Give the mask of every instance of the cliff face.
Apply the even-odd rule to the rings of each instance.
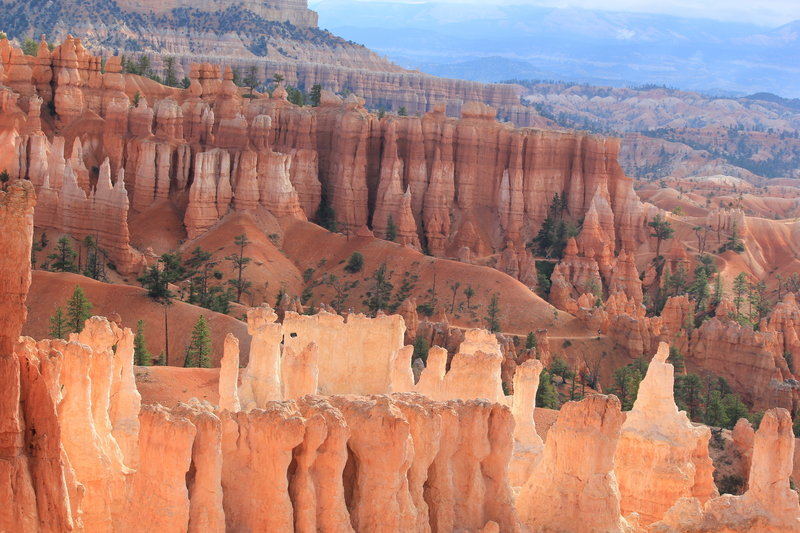
[[[5,41],[0,41],[0,59],[6,73],[1,80],[17,84],[4,105],[4,133],[15,146],[15,156],[8,164],[10,174],[32,180],[41,199],[36,224],[42,228],[66,231],[77,237],[95,234],[122,274],[137,273],[144,261],[130,245],[126,219],[167,200],[181,213],[188,238],[198,237],[230,211],[266,209],[276,216],[314,219],[323,200],[333,210],[340,227],[352,233],[367,225],[384,237],[392,220],[398,242],[441,256],[486,256],[506,249],[503,269],[530,285],[534,283],[533,263],[524,246],[536,233],[555,194],[566,199],[565,217],[592,220],[607,255],[618,249],[633,249],[645,238],[643,209],[617,162],[617,141],[581,134],[522,129],[495,121],[496,110],[474,101],[460,106],[461,119],[448,118],[442,105],[421,117],[377,117],[364,109],[364,100],[351,95],[344,100],[324,90],[320,108],[299,108],[289,103],[281,86],[268,98],[244,99],[232,81],[233,73],[205,63],[191,67],[191,85],[187,90],[170,89],[143,79],[120,74],[119,60],[110,60],[101,74],[99,58],[91,56],[79,39],[69,38],[51,53],[43,44],[33,70],[14,66],[28,61]],[[38,99],[32,92],[38,81],[55,79],[51,100]]]

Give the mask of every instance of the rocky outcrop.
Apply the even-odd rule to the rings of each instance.
[[[555,424],[549,429],[542,458],[517,498],[517,508],[522,522],[534,531],[572,531],[576,533],[587,533],[596,531],[617,532],[632,531],[620,513],[620,494],[614,470],[614,457],[621,426],[624,420],[617,397],[595,395],[578,402],[571,402],[564,405]],[[592,450],[592,461],[575,460],[586,450]]]
[[[2,294],[0,301],[0,356],[10,356],[27,317],[27,309],[25,302],[31,281],[30,252],[32,246],[34,206],[36,202],[36,196],[31,182],[15,181],[0,193],[0,221],[5,229],[4,253],[0,255],[0,272],[5,273],[0,290]]]
[[[362,315],[348,315],[346,322],[342,316],[324,312],[309,316],[288,312],[283,323],[284,349],[300,355],[313,342],[318,348],[318,392],[326,394],[368,394],[392,392],[392,372],[403,345],[405,327],[400,316],[380,316],[372,320]],[[411,375],[410,360],[406,378]]]
[[[789,413],[782,409],[771,409],[765,413],[755,438],[748,490],[741,496],[725,495],[712,499],[703,506],[694,498],[683,498],[667,513],[663,521],[652,525],[651,530],[659,533],[688,532],[756,531],[768,533],[800,531],[800,506],[796,492],[790,488],[789,479],[792,469],[792,458],[794,450],[794,441]]]
[[[219,401],[220,409],[236,412],[241,409],[238,391],[239,371],[239,341],[233,334],[229,333],[225,339],[223,356],[220,364],[219,387]]]
[[[540,458],[544,443],[542,439],[537,432],[533,416],[539,382],[539,377],[543,367],[542,361],[535,359],[531,359],[516,368],[514,376],[514,392],[511,405],[515,423],[514,434],[514,450],[510,472],[510,479],[513,487],[522,487],[529,479]]]
[[[792,408],[794,399],[798,393],[783,355],[783,336],[777,331],[762,330],[756,331],[729,318],[714,317],[706,321],[691,335],[691,353],[694,363],[726,379],[745,401],[756,409],[767,408],[771,406],[782,406],[788,409]]]
[[[695,426],[689,420],[685,412],[679,412],[673,397],[673,366],[666,362],[669,355],[669,346],[663,342],[648,367],[647,374],[639,386],[637,398],[622,427],[615,457],[615,467],[621,495],[621,510],[623,514],[638,513],[640,526],[658,521],[681,497],[692,496],[702,504],[717,495],[712,475],[713,467],[707,451],[711,434],[708,428]]]

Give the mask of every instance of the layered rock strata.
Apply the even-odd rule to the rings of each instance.
[[[233,210],[270,210],[275,216],[314,219],[323,199],[332,210],[341,229],[354,233],[366,225],[385,238],[391,220],[396,241],[441,256],[487,256],[505,250],[502,268],[528,285],[535,286],[536,272],[525,246],[538,230],[556,193],[566,200],[564,216],[575,222],[586,217],[585,258],[597,261],[623,249],[632,250],[647,239],[645,211],[617,162],[618,141],[582,134],[516,128],[496,121],[495,108],[466,100],[457,106],[461,119],[447,118],[443,106],[431,106],[423,117],[386,117],[380,120],[364,108],[364,100],[353,95],[344,100],[324,90],[319,108],[300,108],[287,102],[285,89],[278,87],[270,97],[242,98],[232,81],[233,71],[204,63],[189,68],[190,87],[184,90],[168,88],[120,73],[119,61],[111,59],[102,73],[99,58],[90,55],[79,39],[69,38],[51,53],[36,58],[36,69],[13,71],[12,48],[0,55],[4,70],[16,73],[2,113],[14,119],[3,122],[2,134],[15,148],[7,167],[11,175],[32,180],[42,201],[36,225],[76,236],[99,235],[99,244],[123,274],[134,273],[143,266],[142,256],[131,248],[126,219],[169,201],[180,212],[188,238],[198,237]],[[43,133],[39,114],[50,111],[31,90],[50,75],[53,80],[55,119],[63,136]],[[619,268],[619,279],[603,281],[629,293],[627,281],[636,272]]]

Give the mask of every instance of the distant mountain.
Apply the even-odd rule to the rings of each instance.
[[[800,20],[777,28],[767,28],[753,24],[725,22],[660,15],[493,4],[461,6],[433,1],[409,3],[385,2],[354,2],[350,0],[320,0],[310,5],[319,12],[321,26],[388,56],[404,66],[432,73],[483,81],[496,81],[527,77],[600,83],[616,86],[636,84],[662,84],[688,90],[709,91],[719,94],[770,92],[792,97],[800,97],[800,78],[796,73],[797,59],[800,55]]]
[[[629,175],[653,180],[669,175],[677,177],[722,174],[739,177],[758,184],[762,178],[800,178],[800,100],[783,98],[769,93],[760,93],[738,98],[711,97],[695,92],[682,91],[655,86],[643,86],[636,88],[615,88],[566,83],[524,82],[527,94],[523,99],[545,117],[562,127],[586,130],[622,137],[621,163]]]

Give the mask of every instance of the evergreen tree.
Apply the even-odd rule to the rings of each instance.
[[[538,342],[537,338],[534,332],[528,332],[526,339],[525,348],[529,350],[534,350],[537,348]]]
[[[614,371],[613,377],[614,381],[611,391],[618,396],[622,405],[622,409],[626,411],[632,409],[638,394],[639,386],[643,378],[643,374],[640,369],[631,364]]]
[[[70,272],[77,273],[78,269],[75,260],[77,254],[70,244],[70,236],[64,235],[57,241],[56,252],[47,256],[51,261],[50,267],[53,271],[62,272]]]
[[[706,425],[717,427],[724,427],[727,422],[727,417],[723,406],[721,393],[717,390],[712,390],[706,403],[705,413],[703,421]]]
[[[25,38],[21,44],[21,49],[24,54],[30,56],[36,57],[38,54],[38,43],[30,38]]]
[[[726,251],[731,250],[737,253],[741,253],[745,251],[745,247],[744,243],[740,237],[737,224],[734,220],[731,230],[731,234],[723,245],[719,251],[721,253]]]
[[[496,292],[493,296],[487,309],[487,314],[485,318],[489,331],[494,333],[500,331],[500,317],[499,296]]]
[[[185,267],[179,254],[165,253],[158,259],[161,264],[162,276],[167,283],[173,283],[185,279],[188,275]]]
[[[240,248],[238,252],[226,257],[226,260],[231,261],[237,274],[237,279],[228,281],[233,286],[236,292],[236,302],[240,303],[242,293],[247,291],[251,286],[252,282],[243,280],[243,272],[252,259],[244,256],[244,248],[251,243],[245,234],[240,234],[234,238],[234,244]]]
[[[394,287],[390,281],[392,272],[387,272],[387,266],[384,261],[372,275],[372,288],[366,293],[367,299],[363,302],[374,317],[378,311],[387,309],[389,305],[392,291]]]
[[[579,229],[571,223],[563,219],[563,213],[567,206],[566,199],[556,193],[553,198],[546,218],[537,235],[532,242],[528,243],[527,247],[539,255],[547,257],[562,258],[567,242],[570,237],[574,237],[578,235]]]
[[[740,310],[743,303],[744,303],[749,292],[749,288],[746,275],[743,271],[734,279],[732,291],[733,290],[734,295],[733,300],[737,315],[742,315]]]
[[[475,296],[475,291],[471,285],[468,285],[463,291],[465,296],[467,300],[467,309],[469,310],[471,307],[471,298]]]
[[[138,280],[148,291],[148,296],[153,299],[161,303],[172,299],[174,295],[168,288],[168,281],[169,275],[164,274],[157,264],[150,266]]]
[[[152,366],[152,356],[149,352],[146,345],[144,333],[144,320],[138,320],[136,327],[136,332],[134,338],[134,364],[138,366]]]
[[[76,285],[72,295],[67,302],[67,315],[69,328],[76,333],[80,333],[84,328],[86,320],[91,317],[90,310],[93,306],[86,297],[82,288],[78,285]]]
[[[49,318],[50,327],[49,328],[49,337],[56,339],[66,339],[70,331],[70,325],[67,317],[64,313],[61,306],[58,306],[54,315]]]
[[[707,270],[703,265],[701,265],[695,268],[694,279],[690,285],[689,284],[688,292],[695,304],[695,308],[698,313],[704,310],[709,297],[709,280]]]
[[[553,409],[558,409],[560,405],[559,398],[550,373],[546,370],[542,370],[540,377],[540,381],[536,396],[535,406],[538,407]]]
[[[246,74],[242,82],[249,90],[249,94],[252,98],[254,91],[255,87],[259,85],[257,66],[251,65],[247,70]]]
[[[725,413],[726,420],[724,426],[726,429],[733,429],[733,428],[740,418],[747,418],[749,413],[747,407],[736,394],[728,394],[722,397],[722,406]]]
[[[672,238],[674,231],[670,222],[662,218],[660,214],[657,214],[653,220],[649,221],[647,225],[653,229],[653,230],[650,236],[656,238],[657,242],[656,253],[656,258],[660,257],[660,250],[662,241]]]
[[[345,270],[350,273],[355,273],[359,272],[363,268],[364,258],[363,254],[359,252],[353,252],[349,258],[347,265],[345,266]]]
[[[413,344],[413,349],[412,362],[417,359],[421,359],[427,367],[427,361],[429,350],[429,344],[426,338],[421,336],[417,336]]]
[[[211,363],[210,355],[211,353],[211,343],[210,330],[205,316],[201,315],[194,326],[190,343],[186,350],[186,354],[184,363],[184,367],[190,367],[211,368]]]
[[[292,103],[296,105],[301,107],[305,105],[305,95],[302,91],[295,87],[291,86],[286,86],[287,94],[287,100]]]
[[[674,385],[674,394],[676,402],[679,408],[686,411],[690,419],[694,421],[698,421],[701,415],[702,403],[702,382],[699,376],[695,374],[689,374],[687,375],[676,375]]]
[[[314,84],[311,89],[309,96],[309,100],[310,104],[314,107],[318,107],[321,102],[321,91],[322,89],[320,84]]]
[[[721,276],[717,275],[715,280],[714,287],[714,291],[711,297],[711,303],[714,309],[720,304],[724,296],[724,284]]]
[[[164,60],[165,67],[164,68],[164,84],[170,87],[178,87],[178,82],[177,75],[175,65],[175,58],[171,56],[167,56]]]
[[[552,362],[549,371],[552,376],[560,376],[565,382],[570,379],[574,378],[575,374],[570,368],[565,360],[559,357],[555,357]]]
[[[451,309],[450,313],[453,314],[455,310],[455,303],[458,290],[459,289],[461,284],[459,284],[461,283],[456,281],[451,284],[450,287],[452,291]]]
[[[397,236],[397,227],[393,220],[393,216],[389,215],[387,222],[386,236],[386,240],[394,242]]]
[[[83,272],[83,275],[97,280],[101,280],[105,279],[103,264],[99,256],[101,252],[97,245],[96,239],[93,236],[89,235],[84,238],[84,244],[87,250],[87,255],[86,266]]]
[[[685,358],[677,348],[671,345],[669,352],[668,362],[673,365],[675,374],[680,374],[684,372],[685,366]]]

